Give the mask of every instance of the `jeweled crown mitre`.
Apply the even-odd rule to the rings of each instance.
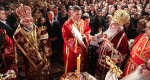
[[[23,6],[23,4],[22,4],[16,9],[16,13],[20,18],[21,19],[22,19],[26,17],[31,17],[32,15],[31,16],[32,11],[31,13],[31,8],[28,6]]]
[[[122,26],[129,21],[130,17],[130,16],[126,11],[122,10],[118,10],[114,13],[114,17],[113,15],[112,20]]]

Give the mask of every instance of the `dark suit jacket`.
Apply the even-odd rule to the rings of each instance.
[[[12,29],[10,26],[5,24],[0,21],[0,29],[5,29],[8,36],[12,38],[13,36],[14,31]]]
[[[102,28],[102,31],[105,31],[107,29],[106,22],[106,21],[103,17],[95,16],[93,23],[94,32],[92,33],[96,34],[100,31],[97,30],[100,28]]]
[[[44,26],[48,27],[47,28],[46,32],[47,31],[50,39],[51,38],[57,37],[58,39],[55,41],[51,41],[51,44],[54,45],[59,45],[60,42],[62,42],[62,35],[61,31],[60,24],[59,22],[54,20],[52,24],[52,26],[49,21],[48,19],[44,24]]]
[[[59,23],[60,21],[61,29],[63,25],[68,19],[68,15],[67,15],[61,19],[60,19]]]

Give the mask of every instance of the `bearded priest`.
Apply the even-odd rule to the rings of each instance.
[[[36,27],[33,22],[33,18],[31,12],[31,8],[28,6],[24,6],[21,4],[16,10],[17,15],[20,17],[20,24],[19,24],[17,29],[13,37],[14,43],[15,41],[16,51],[16,56],[17,72],[17,79],[20,80],[50,80],[50,65],[48,60],[51,54],[51,48],[49,43],[48,42],[48,34],[45,30],[47,29],[45,27],[39,28]]]
[[[109,67],[106,63],[106,56],[108,56],[114,61],[116,65],[122,69],[123,69],[123,64],[128,54],[128,40],[126,35],[124,31],[123,30],[123,25],[127,22],[129,21],[130,17],[128,13],[126,11],[122,10],[117,10],[114,14],[114,16],[113,16],[110,24],[108,30],[105,31],[107,32],[104,32],[102,39],[101,37],[102,41],[102,42],[100,46],[97,51],[99,55],[97,63],[96,73],[95,75],[97,79],[98,80],[104,80],[105,78],[105,76],[109,69]]]

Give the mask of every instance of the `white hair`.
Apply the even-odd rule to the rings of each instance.
[[[83,15],[82,13],[82,16],[86,16],[89,17],[89,14],[88,13],[84,13]]]
[[[48,11],[47,14],[52,14],[54,17],[54,12],[52,11]]]
[[[138,66],[138,68],[132,73],[128,75],[121,79],[122,80],[150,80],[150,75],[149,77],[150,73],[150,72],[145,74],[142,73],[144,73],[142,67],[143,66]]]
[[[119,26],[121,27],[115,28],[113,29],[109,27],[104,33],[105,34],[106,34],[108,38],[110,38],[116,35],[118,32],[123,30],[123,26]]]

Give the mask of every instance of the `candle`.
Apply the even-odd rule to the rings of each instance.
[[[81,54],[79,54],[79,56],[77,58],[77,74],[80,74],[80,69],[81,59],[80,58]]]
[[[80,69],[81,59],[80,58],[81,54],[79,54],[79,56],[77,58],[77,80],[80,80]]]

